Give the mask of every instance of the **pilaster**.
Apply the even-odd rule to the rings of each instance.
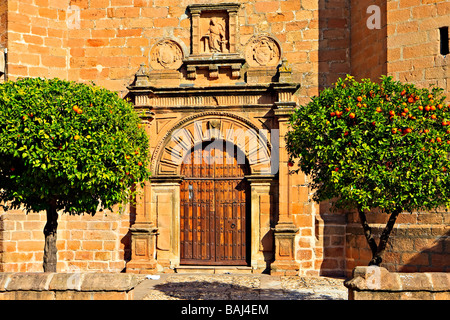
[[[296,103],[292,101],[292,88],[287,87],[278,87],[278,100],[275,104],[277,108],[274,113],[278,121],[279,131],[279,149],[275,151],[279,152],[279,215],[278,221],[273,230],[275,243],[274,262],[271,266],[271,274],[276,275],[297,275],[299,270],[299,265],[295,260],[295,238],[299,229],[295,226],[292,215],[292,197],[291,193],[292,187],[291,177],[288,164],[289,158],[286,148],[285,136],[288,130],[288,121],[290,116],[294,110]],[[283,79],[289,79],[289,74],[285,74]]]

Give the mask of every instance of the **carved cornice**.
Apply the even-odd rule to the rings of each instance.
[[[240,7],[240,3],[222,3],[218,4],[194,4],[188,5],[188,9],[190,13],[199,13],[203,11],[215,11],[224,10],[232,12],[236,12],[238,11]]]

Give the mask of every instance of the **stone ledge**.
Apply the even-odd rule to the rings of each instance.
[[[93,292],[99,291],[129,292],[145,279],[145,275],[130,274],[122,273],[0,273],[0,292],[17,291],[68,291]]]
[[[450,299],[450,273],[440,273],[436,272],[422,273],[398,273],[390,272],[386,269],[382,267],[368,266],[363,267],[356,267],[353,272],[353,279],[349,280],[344,283],[349,290],[349,298],[359,299],[357,293],[362,293],[359,297],[365,300],[370,299],[381,299],[383,295],[392,299],[396,297],[403,299],[409,296],[413,298],[418,295],[412,293],[424,292],[432,294],[430,295],[422,295],[422,297],[428,297],[433,300],[438,292],[440,299]]]

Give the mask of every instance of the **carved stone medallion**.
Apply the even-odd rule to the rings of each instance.
[[[278,44],[275,40],[268,36],[259,36],[254,38],[247,44],[246,51],[246,59],[249,65],[255,67],[275,66],[279,63],[281,56],[281,52],[280,48]]]
[[[163,69],[175,70],[181,67],[183,59],[183,52],[180,46],[175,41],[171,40],[162,40],[157,43],[152,49],[150,53],[151,56],[150,61],[150,65],[153,70],[165,70]]]

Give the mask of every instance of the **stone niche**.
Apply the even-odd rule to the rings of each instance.
[[[219,4],[188,5],[188,7],[191,17],[191,53],[189,57],[184,60],[186,67],[186,77],[190,80],[195,80],[199,74],[204,74],[206,69],[208,80],[214,80],[219,78],[219,73],[225,69],[230,72],[230,79],[239,79],[241,76],[241,69],[246,60],[237,52],[238,34],[238,11],[241,4],[232,4],[225,3]]]
[[[189,5],[188,9],[191,15],[192,38],[191,55],[230,54],[236,53],[238,28],[238,11],[241,4],[217,4]]]

